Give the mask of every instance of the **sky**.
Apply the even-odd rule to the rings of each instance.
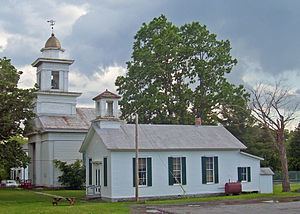
[[[36,81],[35,70],[30,64],[41,55],[40,50],[44,45],[51,33],[50,27],[46,20],[55,19],[56,23],[54,31],[66,52],[67,57],[75,60],[74,64],[70,67],[69,80],[70,91],[78,91],[83,93],[78,100],[78,106],[93,106],[92,98],[106,89],[116,91],[114,83],[117,76],[126,74],[126,62],[130,60],[134,36],[143,23],[163,14],[172,22],[177,25],[197,21],[207,26],[210,32],[217,34],[217,39],[230,40],[232,49],[231,53],[239,62],[228,77],[233,84],[243,84],[247,88],[251,88],[261,81],[265,84],[273,83],[277,80],[282,80],[290,87],[293,94],[300,102],[300,1],[296,0],[242,0],[150,0],[91,0],[87,1],[79,0],[0,0],[0,57],[8,56],[16,67],[24,72],[20,80],[19,87],[27,88],[33,86]]]

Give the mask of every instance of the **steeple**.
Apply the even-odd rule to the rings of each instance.
[[[42,56],[35,60],[32,64],[32,66],[37,68],[36,76],[37,78],[36,82],[39,88],[37,93],[36,112],[38,114],[52,114],[68,116],[69,115],[76,115],[76,98],[81,95],[81,93],[71,92],[68,91],[69,79],[69,66],[75,61],[70,59],[65,59],[63,53],[65,50],[61,48],[61,43],[55,36],[53,32],[53,19],[51,25],[52,27],[52,32],[50,38],[46,41],[45,45],[41,50]]]
[[[42,56],[32,63],[32,66],[37,67],[37,83],[39,87],[40,91],[59,91],[68,92],[68,79],[69,67],[75,60],[65,59],[63,55],[64,49],[61,48],[61,44],[57,38],[52,33],[50,38],[46,41],[45,45],[41,50]]]

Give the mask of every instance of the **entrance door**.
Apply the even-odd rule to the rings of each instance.
[[[96,183],[95,181],[96,186],[95,184],[96,187],[95,188],[95,194],[100,194],[101,192],[101,176],[100,165],[96,165],[95,168],[95,177],[96,175],[95,179]]]

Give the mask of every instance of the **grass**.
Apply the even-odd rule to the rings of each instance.
[[[47,196],[37,194],[32,191],[16,189],[0,189],[0,214],[27,213],[44,213],[42,214],[53,213],[57,214],[66,213],[70,213],[74,214],[81,213],[130,213],[130,206],[137,204],[133,202],[120,202],[114,203],[94,201],[79,200],[84,198],[85,192],[83,191],[61,190],[42,190],[40,192],[68,197],[76,197],[78,202],[73,206],[69,206],[67,201],[60,202],[58,206],[52,206],[52,198]],[[249,200],[261,198],[274,198],[287,197],[300,196],[300,193],[294,192],[285,193],[281,192],[281,185],[274,185],[274,194],[245,194],[234,196],[215,196],[196,198],[184,198],[168,200],[159,200],[147,201],[144,203],[150,205],[159,204],[175,204],[199,202],[203,202],[221,200]],[[300,183],[292,184],[292,190],[300,189]]]
[[[96,213],[129,213],[129,203],[124,202],[120,203],[109,203],[92,201],[77,200],[79,199],[84,197],[85,192],[83,191],[60,190],[46,191],[38,191],[41,192],[62,196],[71,196],[77,198],[76,204],[73,206],[69,206],[68,202],[64,201],[60,202],[58,206],[52,206],[52,198],[47,196],[37,194],[32,191],[16,189],[0,189],[0,213],[3,214],[26,213],[30,214],[43,213],[43,214],[52,213],[58,214],[65,213],[79,214],[80,213],[87,213],[91,214]]]
[[[194,197],[196,198],[189,197],[176,199],[160,200],[156,201],[156,200],[152,201],[148,201],[145,203],[150,204],[179,204],[186,203],[201,202],[205,202],[221,200],[250,200],[262,198],[266,198],[270,199],[275,198],[292,197],[296,197],[296,196],[300,197],[300,193],[299,192],[295,192],[295,190],[300,189],[300,183],[295,183],[290,185],[292,190],[291,192],[282,192],[281,184],[276,184],[274,187],[274,192],[270,194],[249,193],[245,193],[240,195],[228,196],[218,196],[198,197]]]

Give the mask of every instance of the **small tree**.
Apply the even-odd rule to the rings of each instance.
[[[281,82],[276,82],[274,87],[268,87],[262,84],[257,85],[257,87],[252,90],[253,99],[252,100],[252,109],[256,117],[257,121],[261,123],[266,129],[272,137],[275,145],[278,151],[281,164],[281,168],[283,176],[282,188],[284,192],[290,192],[290,185],[288,173],[288,164],[286,152],[285,135],[285,129],[287,124],[294,119],[294,115],[299,105],[293,105],[291,102],[291,94],[289,90],[281,85]]]
[[[3,140],[0,144],[0,180],[8,178],[9,176],[10,169],[16,167],[21,167],[25,168],[28,164],[30,160],[30,159],[27,155],[23,150],[22,148],[22,144],[24,144],[24,140],[26,142],[23,137],[19,136],[14,136],[4,141]]]
[[[68,164],[65,162],[58,160],[54,160],[54,165],[62,171],[62,175],[58,177],[58,181],[61,182],[62,185],[67,187],[71,189],[81,189],[83,186],[85,182],[85,168],[80,160],[76,160],[74,163]]]

